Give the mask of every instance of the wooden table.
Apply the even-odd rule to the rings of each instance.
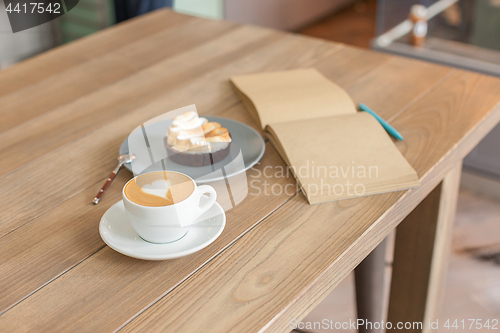
[[[500,120],[500,79],[413,60],[371,52],[321,40],[261,28],[191,17],[161,10],[37,56],[0,73],[0,332],[30,331],[151,332],[289,331],[291,319],[301,320],[394,229],[398,227],[389,317],[393,321],[413,321],[433,318],[456,199],[461,160]],[[418,189],[310,206],[299,192],[264,195],[264,180],[269,186],[295,184],[292,178],[270,176],[263,171],[285,165],[268,142],[263,160],[248,173],[249,181],[260,180],[261,195],[250,192],[244,201],[227,212],[227,227],[213,244],[195,254],[176,260],[156,262],[131,259],[105,246],[98,233],[98,222],[105,211],[120,199],[122,186],[132,175],[122,170],[99,206],[90,203],[115,163],[120,143],[136,125],[170,110],[194,103],[202,115],[217,115],[257,126],[231,88],[228,79],[231,75],[312,66],[348,91],[356,103],[365,102],[396,127],[406,139],[395,144],[418,173],[423,185]]]

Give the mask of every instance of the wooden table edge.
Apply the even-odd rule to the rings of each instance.
[[[282,309],[276,312],[271,320],[260,325],[259,332],[290,332],[290,319],[296,319],[300,321],[344,279],[392,230],[398,226],[411,211],[421,203],[455,166],[459,165],[468,152],[500,121],[500,102],[470,131],[427,172],[421,178],[422,186],[415,189],[408,190],[392,204],[390,208],[385,212],[354,242],[326,269],[321,272],[312,282],[299,293],[295,299]],[[210,269],[210,265],[216,265],[219,255],[197,272],[199,273],[206,269]],[[144,309],[139,315],[120,328],[124,328],[147,313],[148,309]],[[364,242],[366,249],[358,253],[353,250],[359,242]],[[184,288],[187,284],[196,283],[193,279],[197,276],[193,276],[183,282]],[[335,277],[335,271],[349,271],[341,277]],[[264,220],[249,230],[247,234],[254,232]],[[238,242],[234,242],[232,247],[238,247]],[[400,209],[403,204],[407,206],[404,210]],[[461,151],[457,150],[457,145],[461,145]]]

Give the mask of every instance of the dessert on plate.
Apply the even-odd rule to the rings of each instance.
[[[216,122],[209,122],[206,118],[200,117],[194,110],[175,117],[172,124],[169,128],[166,137],[166,147],[170,159],[177,163],[190,166],[203,166],[212,164],[220,161],[228,155],[229,151],[229,147],[232,140],[228,130]]]

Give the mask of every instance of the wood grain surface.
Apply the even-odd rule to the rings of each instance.
[[[240,59],[231,54],[215,63],[206,64],[199,69],[191,68],[190,75],[191,79],[198,78],[186,84],[186,78],[181,76],[175,79],[175,70],[186,57],[182,56],[176,59],[172,67],[162,73],[154,69],[144,77],[153,77],[158,85],[162,79],[171,81],[176,87],[172,92],[163,93],[165,86],[160,89],[160,96],[154,99],[150,99],[135,108],[131,106],[138,101],[123,104],[125,109],[117,107],[118,120],[114,117],[109,118],[110,108],[106,108],[108,98],[115,99],[114,93],[120,91],[118,100],[129,98],[121,94],[122,89],[113,85],[103,99],[98,98],[94,103],[96,110],[91,117],[86,116],[91,110],[84,107],[80,110],[70,109],[62,114],[58,113],[53,116],[58,123],[55,128],[50,120],[47,125],[52,128],[51,136],[40,138],[39,143],[51,144],[53,136],[58,137],[56,129],[72,134],[84,128],[85,132],[65,145],[52,150],[48,153],[16,170],[0,178],[0,186],[14,189],[24,188],[15,199],[7,193],[0,193],[0,200],[5,200],[7,209],[0,213],[0,236],[16,228],[61,200],[75,194],[75,189],[84,190],[98,179],[102,182],[117,161],[108,157],[115,156],[122,140],[139,124],[157,115],[195,102],[201,114],[212,115],[239,102],[229,86],[228,77],[233,73],[239,71],[265,70],[267,65],[277,68],[297,67],[301,63],[305,63],[315,56],[321,58],[338,47],[331,44],[315,42],[298,48],[301,39],[287,37],[281,42],[276,42],[263,49],[247,50],[248,56]],[[27,184],[35,187],[40,174],[54,175],[43,187],[37,186],[37,191],[28,191]],[[141,84],[142,80],[135,78],[124,84],[131,89]],[[217,53],[222,46],[216,44],[208,47],[205,51],[216,49],[211,53]],[[27,157],[31,158],[29,145],[19,152],[28,151]],[[32,205],[25,208],[24,200],[32,201]],[[202,57],[203,53],[195,53],[194,58]],[[100,126],[104,120],[108,121],[107,126]],[[213,85],[213,89],[207,89],[207,85]],[[15,164],[17,159],[8,159]],[[264,30],[257,29],[255,35]],[[101,168],[103,161],[107,165]],[[253,30],[244,26],[242,29]],[[91,127],[88,122],[94,123]]]
[[[236,243],[193,275],[189,280],[143,313],[125,327],[125,331],[140,331],[145,328],[160,331],[165,328],[186,331],[246,331],[251,332],[262,330],[273,332],[290,330],[290,320],[303,318],[312,307],[317,304],[397,225],[470,150],[470,145],[477,144],[479,138],[472,131],[482,122],[492,120],[494,125],[500,118],[500,110],[494,91],[500,90],[500,80],[466,72],[457,72],[444,81],[441,85],[405,111],[394,123],[411,119],[411,123],[396,128],[409,128],[404,140],[399,146],[407,159],[416,169],[423,183],[423,187],[403,193],[398,192],[319,205],[308,206],[302,196],[298,195],[244,236]],[[458,116],[471,110],[477,111],[476,121]],[[458,147],[449,136],[465,141]],[[219,312],[219,306],[224,306],[224,312]],[[439,89],[445,89],[447,93],[441,93]],[[451,127],[457,132],[449,133]]]
[[[444,67],[352,48],[346,46],[262,28],[199,19],[160,10],[57,49],[0,72],[0,151],[0,166],[0,254],[0,331],[96,331],[100,332],[144,330],[211,331],[287,331],[290,318],[301,319],[411,211],[500,119],[499,100],[500,80]],[[115,164],[119,145],[132,129],[146,120],[173,109],[195,103],[201,115],[224,116],[257,127],[227,82],[231,75],[312,66],[347,90],[356,103],[364,102],[395,125],[406,141],[395,143],[420,175],[423,186],[417,190],[309,206],[295,187],[294,179],[265,173],[285,165],[268,143],[263,160],[248,173],[249,194],[241,204],[227,211],[227,228],[212,245],[193,255],[171,261],[151,262],[127,258],[104,245],[97,230],[101,214],[120,198],[121,187],[132,175],[122,170],[101,203],[95,207],[90,202]],[[282,187],[289,185],[292,192],[266,196],[264,189],[274,185]],[[223,195],[225,184],[214,184]]]
[[[0,96],[3,96],[35,84],[46,79],[51,76],[65,71],[71,68],[132,43],[193,18],[191,17],[169,11],[156,11],[148,16],[147,20],[139,18],[133,19],[125,23],[116,25],[90,37],[80,39],[70,44],[66,44],[36,56],[24,61],[21,66],[13,66],[3,71],[0,77]]]
[[[41,116],[34,111],[44,109],[40,103],[25,104],[20,102],[27,99],[14,96],[14,100],[24,106],[25,110],[18,110],[14,107],[13,117],[22,117],[26,110],[34,118],[1,134],[3,144],[0,148],[1,154],[8,154],[14,158],[2,162],[1,169],[6,173],[33,159],[49,151],[105,125],[126,113],[147,103],[163,95],[200,75],[224,64],[231,59],[236,59],[249,53],[249,49],[255,49],[276,40],[280,35],[264,30],[254,31],[245,27],[223,33],[221,28],[215,29],[206,24],[188,24],[178,29],[188,30],[188,36],[197,36],[193,31],[201,30],[211,34],[215,40],[206,41],[205,38],[185,38],[174,32],[168,39],[161,35],[159,39],[168,40],[167,44],[161,44],[154,38],[147,39],[150,49],[160,48],[176,54],[135,73],[126,76],[117,82],[106,85],[94,92],[89,92],[85,97],[59,101],[62,105]],[[81,71],[88,74],[87,80],[79,74],[65,72],[50,78],[61,85],[58,95],[66,96],[71,94],[67,89],[79,94],[84,90],[71,83],[75,77],[79,77],[78,84],[87,87],[92,87],[106,81],[94,76],[98,73],[110,78],[107,64],[118,63],[116,70],[121,76],[127,73],[125,64],[130,63],[134,57],[145,58],[144,54],[134,54],[121,64],[121,60],[128,57],[117,53],[107,56],[105,65],[98,62],[102,57],[95,60],[98,64],[85,64],[71,71]],[[53,89],[54,84],[47,81],[46,89]],[[173,43],[174,40],[183,40],[184,43]],[[77,122],[78,127],[69,126]],[[204,41],[201,45],[193,48],[193,45],[197,45]],[[147,51],[151,54],[155,54],[151,49]],[[144,45],[137,49],[142,50]],[[183,52],[186,48],[190,51]],[[46,91],[41,95],[47,95]]]
[[[408,332],[431,332],[428,326],[429,320],[437,320],[436,307],[442,294],[440,290],[442,285],[447,267],[447,255],[450,249],[452,229],[456,208],[462,163],[458,163],[444,178],[442,182],[409,214],[397,228],[391,286],[387,321],[392,323],[403,322],[418,322],[426,324],[421,327],[413,327],[404,331]],[[396,326],[390,331],[399,331]],[[408,298],[412,302],[407,302]]]

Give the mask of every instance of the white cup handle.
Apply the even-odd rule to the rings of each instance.
[[[197,194],[196,192],[197,197],[196,200],[198,204],[197,209],[197,213],[195,214],[195,218],[199,217],[201,215],[207,211],[215,202],[217,198],[217,194],[215,190],[212,186],[206,185],[202,185],[197,187]],[[209,200],[205,203],[200,205],[201,197],[206,193],[210,194]]]

